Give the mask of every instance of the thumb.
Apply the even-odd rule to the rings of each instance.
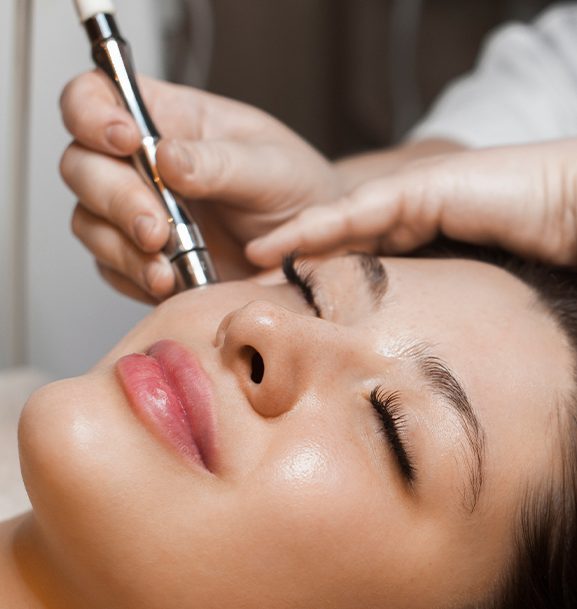
[[[270,148],[265,146],[239,142],[219,140],[201,141],[179,140],[174,139],[161,141],[158,151],[158,166],[161,174],[169,186],[185,197],[222,200],[233,206],[243,209],[249,206],[253,212],[263,198],[263,193],[269,191],[277,176],[285,175],[290,167],[290,162]]]

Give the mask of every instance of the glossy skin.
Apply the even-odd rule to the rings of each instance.
[[[76,587],[85,607],[164,609],[280,608],[351,609],[365,608],[434,609],[482,598],[493,589],[511,560],[513,521],[524,490],[551,476],[557,459],[557,397],[568,394],[572,386],[570,355],[559,331],[525,285],[495,267],[471,261],[385,260],[390,282],[380,310],[376,310],[356,260],[350,256],[316,263],[317,300],[325,319],[317,319],[296,288],[282,282],[277,274],[176,296],[159,307],[87,375],[48,386],[33,396],[24,411],[20,433],[23,471],[34,508],[27,538],[41,544],[54,569],[51,581],[65,581],[68,592]],[[212,381],[217,424],[218,457],[214,475],[190,463],[148,431],[134,415],[115,376],[114,363],[125,354],[143,351],[160,339],[177,339],[195,353]],[[432,393],[406,355],[406,349],[425,339],[449,365],[466,389],[485,433],[483,490],[474,510],[462,503],[468,477],[464,434],[458,419],[443,399]],[[418,474],[413,487],[406,482],[367,397],[376,384],[400,393],[405,435]],[[261,384],[252,383],[245,346],[257,349],[266,368]]]

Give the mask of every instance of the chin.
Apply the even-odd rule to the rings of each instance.
[[[142,469],[138,465],[139,452],[134,447],[139,431],[131,422],[129,413],[118,407],[119,391],[110,381],[108,372],[97,372],[89,375],[57,382],[46,386],[32,394],[23,411],[19,426],[19,444],[22,475],[33,507],[35,518],[45,531],[62,539],[90,535],[117,521],[124,511],[121,506],[126,499],[127,489],[134,488],[135,473]]]
[[[202,485],[191,479],[189,468],[153,438],[131,412],[110,368],[87,375],[50,384],[34,393],[24,407],[19,426],[19,439],[22,474],[33,508],[33,516],[45,542],[58,559],[65,571],[90,578],[98,572],[98,586],[113,589],[121,565],[132,564],[135,573],[147,571],[137,568],[139,561],[150,562],[150,554],[142,548],[163,548],[169,532],[180,538],[185,524],[200,520],[191,516],[207,498]],[[173,531],[167,531],[166,516],[180,503],[186,505],[182,510],[183,522]],[[213,530],[207,522],[201,530]],[[188,490],[187,497],[182,497],[184,488]],[[174,539],[168,546],[176,546]]]

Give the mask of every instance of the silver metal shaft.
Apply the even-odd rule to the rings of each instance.
[[[157,169],[156,154],[160,136],[145,106],[137,84],[129,46],[120,34],[112,14],[102,13],[96,15],[85,22],[85,27],[92,45],[92,54],[95,64],[105,72],[114,84],[124,104],[134,118],[141,134],[142,145],[133,159],[135,166],[143,178],[158,195],[167,212],[170,225],[170,238],[163,251],[172,264],[176,274],[178,291],[199,287],[219,281],[199,228],[189,214],[182,201],[173,194],[164,184]]]

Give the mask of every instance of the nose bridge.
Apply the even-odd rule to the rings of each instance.
[[[266,301],[253,301],[229,316],[225,323],[222,351],[225,365],[232,369],[253,408],[263,416],[270,417],[278,416],[290,410],[298,401],[300,397],[322,373],[321,369],[322,353],[327,351],[325,340],[330,340],[328,328],[323,328],[321,320],[294,313],[282,307]],[[255,365],[260,368],[255,375]]]

